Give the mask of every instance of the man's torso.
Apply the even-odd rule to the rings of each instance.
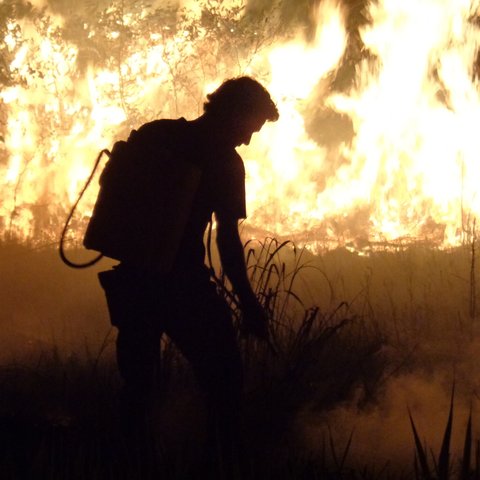
[[[131,134],[128,141],[143,155],[147,155],[154,161],[163,161],[161,152],[166,149],[171,152],[174,158],[191,163],[202,171],[200,181],[194,197],[174,264],[174,271],[191,275],[204,270],[205,247],[203,240],[205,230],[214,212],[217,217],[237,220],[246,216],[245,197],[245,172],[242,160],[233,148],[221,150],[217,145],[212,145],[191,123],[182,118],[177,120],[158,120],[145,124]]]

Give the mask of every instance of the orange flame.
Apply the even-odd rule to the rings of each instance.
[[[83,49],[62,35],[63,19],[52,15],[30,20],[7,19],[3,42],[13,80],[0,89],[0,181],[1,185],[0,230],[5,237],[44,242],[56,239],[64,217],[88,175],[96,152],[128,134],[130,129],[159,116],[196,116],[201,110],[203,95],[225,78],[247,73],[261,78],[276,100],[282,118],[256,134],[250,146],[240,149],[247,168],[248,225],[263,232],[294,237],[314,245],[352,245],[360,249],[363,242],[393,241],[400,238],[427,239],[443,246],[458,245],[473,228],[473,221],[480,213],[480,199],[477,194],[480,175],[480,153],[475,142],[480,113],[479,85],[475,70],[479,56],[480,30],[476,22],[480,8],[478,0],[377,1],[367,8],[371,21],[358,30],[364,54],[355,62],[352,82],[345,88],[336,88],[333,82],[349,54],[353,40],[347,27],[349,11],[337,1],[325,0],[311,14],[316,28],[308,41],[302,32],[268,45],[250,40],[263,38],[261,31],[245,29],[246,17],[240,1],[209,3],[216,7],[209,17],[202,16],[203,2],[187,2],[174,23],[147,29],[144,25],[151,12],[146,9],[118,13],[112,6],[104,14],[118,14],[108,30],[99,23],[83,24],[87,40],[103,37],[106,45],[119,50],[101,67],[94,61],[82,66]],[[93,185],[81,205],[73,236],[80,238],[98,190]],[[222,28],[223,34],[232,36],[223,43],[212,34]],[[232,51],[232,39],[250,46]],[[129,28],[138,33],[127,38],[124,32]]]

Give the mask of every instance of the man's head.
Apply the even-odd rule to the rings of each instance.
[[[258,82],[250,77],[245,76],[227,80],[216,90],[207,96],[207,101],[204,105],[204,111],[208,116],[216,118],[228,131],[228,136],[234,145],[248,144],[253,133],[260,130],[266,121],[276,121],[280,115],[267,90]]]

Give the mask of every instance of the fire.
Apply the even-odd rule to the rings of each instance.
[[[68,34],[64,18],[41,9],[32,9],[29,15],[17,18],[12,10],[3,20],[1,53],[7,72],[0,88],[0,230],[2,237],[43,244],[56,240],[67,213],[90,172],[96,154],[139,125],[154,118],[184,116],[191,119],[200,113],[204,95],[226,78],[246,73],[261,79],[276,100],[281,116],[277,123],[266,126],[241,152],[247,168],[248,226],[265,233],[296,238],[313,246],[347,245],[359,249],[372,242],[392,242],[399,239],[426,240],[442,246],[459,245],[468,234],[473,236],[474,220],[479,214],[480,153],[475,141],[480,120],[480,95],[478,79],[480,32],[478,24],[480,5],[479,0],[383,0],[371,3],[363,14],[369,19],[352,30],[352,12],[339,1],[323,0],[310,13],[311,30],[299,29],[282,36],[274,26],[285,20],[274,10],[269,13],[269,21],[255,19],[241,1],[185,2],[183,10],[155,10],[135,1],[129,7],[112,4],[94,18],[83,19],[75,36]],[[98,188],[95,180],[81,203],[71,235],[78,240],[89,217]]]
[[[348,113],[355,123],[356,138],[347,156],[354,167],[363,166],[360,176],[368,176],[361,181],[374,186],[362,200],[368,200],[373,209],[370,218],[378,233],[390,238],[409,235],[416,237],[428,233],[423,229],[433,223],[444,226],[444,243],[453,244],[460,241],[462,214],[478,215],[475,179],[479,165],[474,147],[473,129],[479,118],[478,82],[474,80],[474,67],[478,51],[479,31],[468,19],[479,7],[463,1],[428,2],[386,2],[380,7],[372,8],[373,26],[365,30],[362,36],[366,47],[378,56],[380,69],[375,75],[369,74],[367,65],[361,65],[360,78],[365,79],[353,94],[331,99],[337,108]],[[358,177],[358,172],[350,168],[352,180]]]

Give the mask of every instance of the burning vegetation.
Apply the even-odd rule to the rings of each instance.
[[[246,73],[259,78],[273,95],[280,111],[280,122],[266,127],[242,153],[246,161],[249,226],[259,236],[266,232],[295,239],[314,248],[344,246],[360,250],[377,243],[419,239],[443,246],[457,245],[474,232],[473,219],[480,211],[475,180],[480,176],[475,130],[479,123],[478,58],[478,2],[461,0],[414,2],[320,1],[309,9],[303,2],[219,1],[184,2],[180,4],[156,2],[86,2],[72,11],[67,1],[29,2],[9,0],[0,5],[0,124],[1,236],[42,244],[55,240],[67,212],[88,175],[97,152],[146,121],[160,117],[196,116],[201,110],[203,95],[228,77]],[[80,238],[97,192],[92,187],[77,214],[73,237]]]

